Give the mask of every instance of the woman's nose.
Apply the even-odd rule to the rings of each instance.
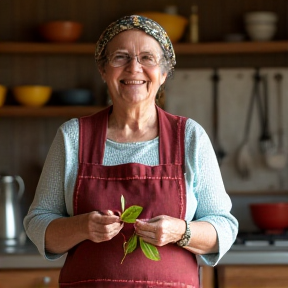
[[[138,71],[142,72],[143,71],[142,67],[143,68],[139,61],[138,62],[138,58],[136,55],[135,57],[131,57],[130,61],[127,63],[127,67],[129,70]]]

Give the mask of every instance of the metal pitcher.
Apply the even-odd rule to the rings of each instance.
[[[24,231],[22,221],[23,221],[21,213],[20,202],[19,200],[22,198],[25,188],[23,179],[19,176],[0,176],[0,239],[5,241],[6,240],[16,240],[20,238]]]

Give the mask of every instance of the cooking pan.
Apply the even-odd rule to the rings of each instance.
[[[268,231],[275,232],[279,231],[280,232],[288,228],[288,202],[280,202],[276,203],[256,203],[250,204],[250,209],[254,223],[262,230]]]

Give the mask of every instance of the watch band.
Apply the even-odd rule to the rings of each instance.
[[[186,229],[184,234],[183,234],[181,239],[180,240],[176,242],[178,246],[183,247],[183,246],[187,246],[189,244],[191,237],[191,232],[189,222],[188,223],[185,219]]]

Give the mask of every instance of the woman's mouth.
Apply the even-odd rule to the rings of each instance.
[[[120,84],[121,83],[125,85],[141,85],[146,83],[146,81],[142,80],[120,80]]]

